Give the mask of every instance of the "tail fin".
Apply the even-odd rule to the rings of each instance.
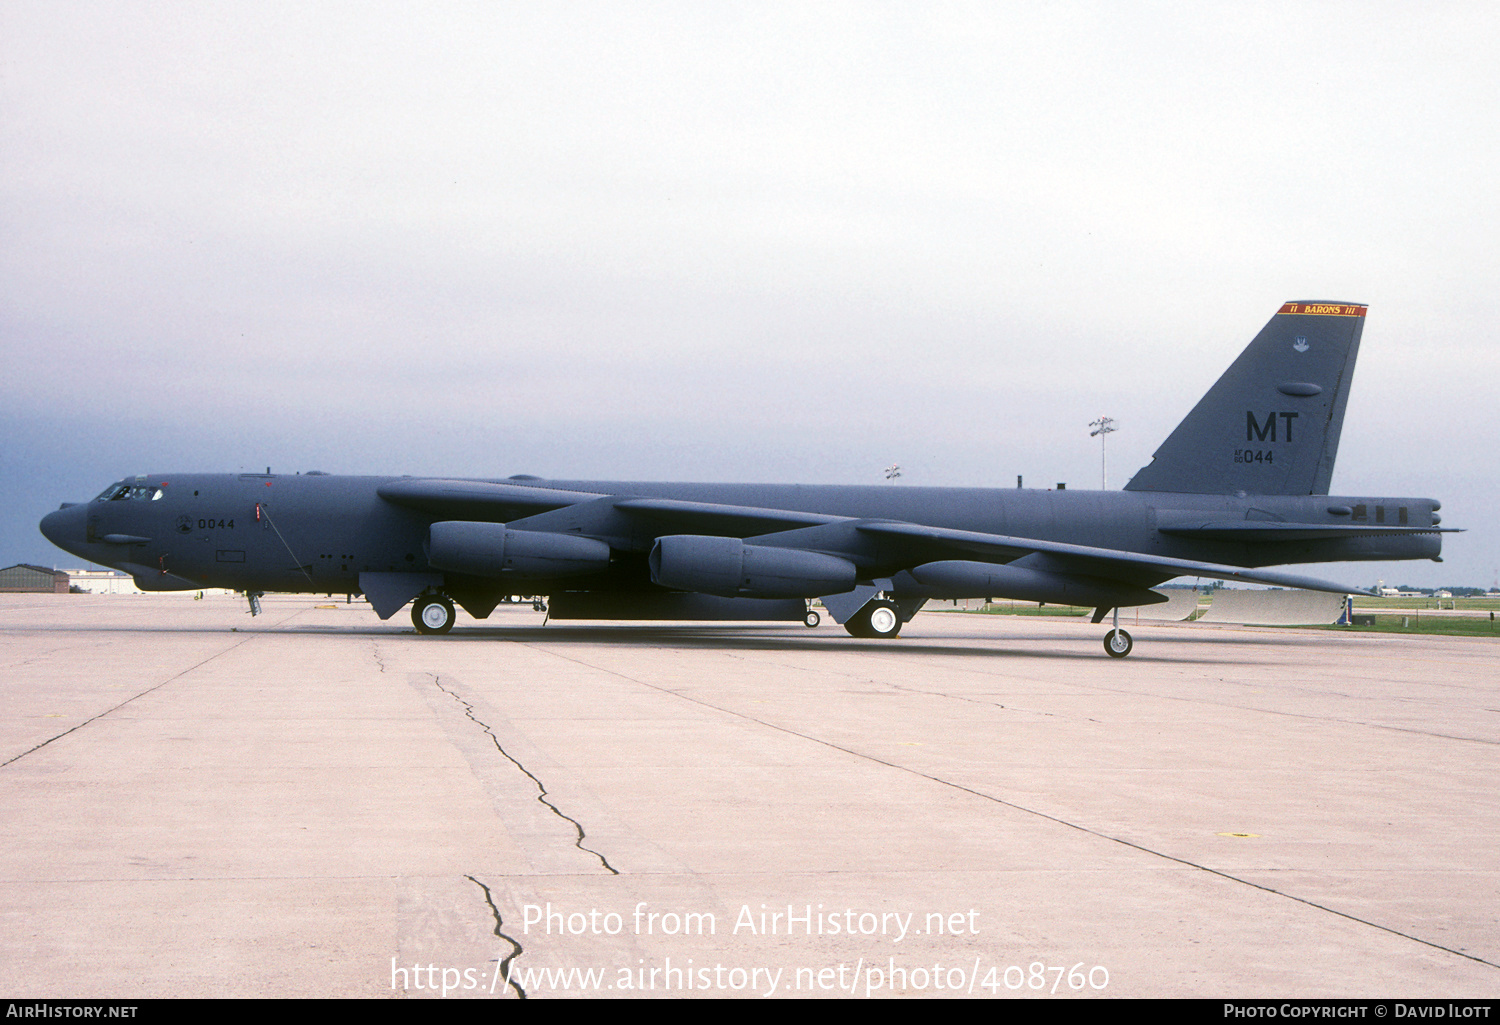
[[[1360,304],[1291,301],[1283,306],[1159,448],[1151,461],[1127,483],[1125,490],[1209,494],[1317,495],[1328,493],[1367,306]]]

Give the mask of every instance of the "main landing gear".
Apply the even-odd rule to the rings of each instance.
[[[445,634],[452,629],[456,616],[453,603],[443,594],[425,594],[419,596],[412,604],[412,621],[419,634]]]
[[[845,628],[852,636],[860,638],[889,639],[898,635],[903,624],[894,603],[888,600],[879,599],[870,601],[844,623]]]

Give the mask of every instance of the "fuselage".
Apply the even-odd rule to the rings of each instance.
[[[859,520],[883,520],[1246,567],[1318,562],[1436,558],[1441,550],[1440,534],[1409,531],[1436,526],[1438,502],[1423,498],[1364,496],[1242,496],[1110,491],[595,481],[513,479],[489,483],[581,493],[588,500],[547,513],[547,529],[598,538],[620,556],[614,580],[649,586],[643,559],[660,531],[613,508],[613,500],[644,498],[799,512]],[[292,474],[164,474],[122,480],[92,501],[65,507],[45,517],[41,529],[55,544],[82,558],[129,572],[148,590],[218,587],[255,591],[361,593],[360,573],[437,573],[428,563],[427,536],[433,521],[453,518],[403,507],[379,496],[379,487],[404,478]],[[879,546],[840,553],[857,561],[863,578],[876,578],[904,568],[883,563]],[[1349,526],[1402,529],[1409,532],[1323,538],[1315,532]],[[1241,540],[1229,525],[1277,525],[1282,535]],[[510,525],[527,530],[533,517],[522,516]],[[526,593],[542,593],[545,582],[532,580]],[[763,524],[750,535],[754,544],[767,534]],[[1287,526],[1308,526],[1301,537]]]

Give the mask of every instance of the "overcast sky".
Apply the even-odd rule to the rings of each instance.
[[[130,3],[1,2],[0,37],[0,563],[74,564],[35,530],[43,513],[129,474],[261,469],[393,474],[876,483],[897,462],[905,485],[1101,486],[1100,448],[1087,423],[1110,415],[1109,487],[1121,486],[1284,300],[1313,299],[1371,304],[1332,491],[1442,499],[1447,562],[1338,567],[1324,574],[1352,582],[1491,585],[1500,575],[1496,430],[1500,288],[1500,12],[1496,4],[1274,4]]]

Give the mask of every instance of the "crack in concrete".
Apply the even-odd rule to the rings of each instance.
[[[580,822],[562,811],[555,803],[548,799],[549,793],[540,779],[503,747],[493,729],[475,716],[473,706],[456,693],[443,686],[437,674],[428,674],[433,676],[434,685],[464,707],[466,716],[483,730],[491,739],[497,751],[534,782],[539,792],[537,800],[551,810],[555,815],[571,824],[578,834],[574,846],[581,851],[594,856],[608,872],[614,875],[621,874],[609,862],[602,853],[585,846],[586,833]]]
[[[507,985],[514,989],[519,999],[527,999],[527,994],[518,982],[511,978],[510,972],[513,961],[523,953],[523,948],[515,939],[502,931],[503,919],[488,886],[471,875],[464,876],[483,890],[484,899],[492,914],[495,922],[493,934],[511,945],[512,951],[508,956],[500,960],[497,970],[497,976],[503,977]]]
[[[730,715],[863,759],[920,777],[1002,806],[1214,876],[1259,890],[1413,942],[1494,968],[1500,968],[1496,962],[1317,902],[1225,871],[1140,844],[1076,822],[1010,801],[993,794],[815,736],[730,708],[558,652],[534,645],[526,645],[552,656]]]

